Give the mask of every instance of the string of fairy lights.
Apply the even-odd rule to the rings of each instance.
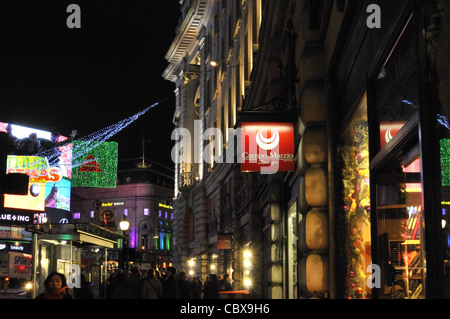
[[[129,125],[135,121],[140,117],[159,104],[160,103],[156,102],[137,113],[129,117],[107,127],[85,136],[76,140],[85,142],[83,143],[77,143],[71,148],[72,154],[72,161],[79,164],[73,164],[72,169],[73,168],[84,163],[76,160],[84,156],[89,152],[118,133]],[[53,154],[51,149],[43,152],[38,153],[37,156],[42,157],[46,157],[51,163],[52,159]],[[67,146],[69,144],[72,142],[68,142]]]
[[[99,156],[103,152],[107,152],[107,159],[103,168],[102,176],[95,176],[84,170],[86,176],[80,178],[91,180],[100,179],[97,182],[104,187],[113,187],[108,178],[115,181],[115,179],[111,177],[117,168],[117,143],[112,143],[116,145],[105,146],[105,142],[134,122],[150,110],[162,102],[159,101],[120,121],[107,127],[82,137],[75,139],[66,139],[67,142],[57,146],[59,151],[55,152],[54,148],[38,152],[32,156],[27,156],[25,161],[22,161],[19,166],[22,172],[35,169],[39,169],[42,174],[49,174],[48,168],[55,167],[59,167],[62,171],[67,170],[64,174],[69,178],[77,173],[77,168],[83,166],[88,169],[91,166],[96,164],[96,158],[88,155],[92,152]],[[83,183],[80,179],[79,184],[80,187]],[[60,185],[61,188],[67,188],[63,185]],[[115,161],[115,165],[110,164]]]

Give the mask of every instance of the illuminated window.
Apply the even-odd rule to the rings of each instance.
[[[80,212],[76,212],[78,213],[73,213],[73,219],[80,219],[81,217],[81,216]]]
[[[149,215],[149,209],[148,208],[144,208],[144,215],[147,216]]]
[[[94,218],[95,217],[95,213],[92,209],[90,212],[90,218]]]
[[[125,216],[128,216],[128,209],[125,208],[123,212],[124,217]]]

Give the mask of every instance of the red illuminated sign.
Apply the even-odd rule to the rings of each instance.
[[[383,148],[400,130],[406,123],[406,121],[394,121],[390,122],[381,122],[380,125],[380,148]]]
[[[246,172],[250,172],[273,173],[279,171],[293,171],[295,167],[294,140],[294,124],[285,122],[243,122],[241,126],[241,171]]]

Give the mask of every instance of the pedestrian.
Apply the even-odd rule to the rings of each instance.
[[[204,299],[218,299],[219,297],[219,290],[220,290],[218,278],[216,274],[210,274],[204,288]]]
[[[178,283],[179,293],[179,298],[182,299],[191,299],[193,298],[192,294],[191,283],[186,280],[186,273],[183,271],[179,273]]]
[[[177,281],[175,277],[176,273],[176,269],[173,267],[168,267],[167,269],[167,273],[166,278],[164,282],[163,289],[163,299],[177,299],[179,295],[179,291]]]
[[[84,274],[81,274],[80,277],[80,287],[78,288],[74,288],[74,295],[75,299],[93,299],[94,297],[93,293],[90,287],[88,282],[87,282],[85,277]]]
[[[144,299],[159,299],[163,294],[163,290],[162,285],[160,281],[155,275],[155,270],[151,268],[148,271],[147,277],[142,281],[142,285],[141,298]]]
[[[229,274],[225,274],[224,277],[220,283],[220,290],[223,291],[231,291],[233,290],[231,282],[231,276]]]
[[[154,269],[155,273],[155,277],[161,282],[162,288],[164,285],[164,281],[165,281],[163,277],[162,278],[161,273],[158,269]]]
[[[73,299],[73,297],[68,293],[68,289],[66,280],[65,275],[57,272],[53,272],[48,275],[44,282],[45,291],[36,297],[36,299]]]
[[[199,277],[194,277],[192,283],[193,299],[202,299],[203,297],[203,285]]]
[[[128,287],[127,298],[130,299],[139,299],[141,294],[140,295],[141,289],[141,273],[139,268],[135,266],[134,265],[131,269],[131,273],[128,279]]]
[[[111,282],[110,289],[110,295],[109,295],[111,299],[128,299],[128,289],[129,287],[127,277],[122,273],[118,273],[113,279]]]

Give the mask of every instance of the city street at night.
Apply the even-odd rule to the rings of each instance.
[[[450,92],[446,86],[450,81],[450,2],[433,0],[365,1],[337,0],[238,0],[102,1],[76,2],[41,0],[32,2],[2,1],[0,9],[0,299],[22,300],[11,308],[33,301],[34,310],[47,299],[70,299],[76,306],[89,302],[89,309],[104,311],[127,306],[130,312],[158,305],[170,319],[188,316],[273,318],[289,307],[295,316],[304,316],[309,308],[328,309],[362,298],[381,311],[386,300],[444,300],[450,298]]]

